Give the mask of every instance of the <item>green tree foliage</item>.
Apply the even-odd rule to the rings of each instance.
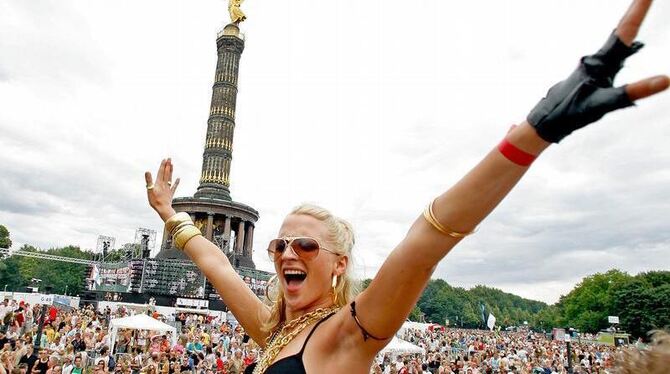
[[[603,274],[598,273],[585,278],[569,293],[560,299],[558,305],[561,317],[558,322],[564,327],[569,326],[584,332],[597,332],[610,326],[608,322],[608,316],[613,315],[617,315],[614,311],[615,294],[617,289],[630,280],[631,276],[625,273],[615,269]]]
[[[31,278],[41,279],[40,287],[50,286],[57,293],[64,293],[67,287],[68,294],[79,294],[82,290],[83,282],[86,265],[70,263],[19,256],[12,256],[0,261],[0,288],[6,284],[8,290],[17,291],[22,291],[31,284]],[[88,259],[93,259],[94,253],[82,251],[77,247],[69,246],[64,248],[51,249],[45,252],[52,255]],[[22,251],[37,252],[36,248],[26,245],[21,248]]]
[[[622,328],[636,337],[645,337],[649,331],[657,329],[670,328],[670,272],[654,272],[642,273],[636,276],[616,290],[613,306],[613,313],[619,316]]]
[[[448,319],[452,326],[473,328],[484,327],[484,322],[481,310],[481,304],[485,307],[485,318],[490,313],[495,316],[499,325],[519,325],[526,321],[530,323],[535,315],[547,307],[546,303],[524,299],[518,296],[507,293],[500,290],[484,286],[477,286],[469,290],[463,288],[450,286],[445,281],[439,279],[430,281],[419,300],[418,306],[425,315],[426,320],[442,324]]]
[[[416,306],[415,306],[410,313],[410,316],[409,314],[408,318],[410,321],[419,322],[423,322],[424,318],[423,319],[423,314],[420,309]]]
[[[533,316],[533,318],[530,325],[537,329],[545,332],[549,332],[553,328],[562,326],[561,321],[561,317],[559,308],[555,304],[541,310]]]
[[[0,261],[0,287],[4,288],[6,284],[8,290],[17,290],[23,283],[23,281],[20,274],[18,257],[14,256],[12,257],[8,257]]]
[[[9,248],[12,246],[12,242],[10,238],[10,234],[8,230],[5,226],[1,225],[0,226],[0,248]]]
[[[552,323],[554,327],[574,327],[583,332],[595,333],[609,327],[608,316],[619,316],[620,322],[618,328],[631,334],[635,337],[647,337],[647,333],[652,330],[670,327],[670,271],[655,271],[632,276],[618,270],[611,270],[603,274],[595,274],[585,278],[568,294],[562,297],[556,305],[536,315],[536,323]]]

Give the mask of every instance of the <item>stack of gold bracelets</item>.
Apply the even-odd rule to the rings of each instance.
[[[423,213],[424,218],[438,231],[445,235],[455,238],[462,238],[474,233],[476,229],[472,231],[468,232],[459,232],[451,230],[443,226],[436,218],[433,211],[433,207],[434,199],[426,208]]]
[[[180,212],[169,218],[165,223],[166,230],[169,232],[173,239],[174,246],[182,251],[187,242],[191,239],[196,236],[202,235],[199,229],[194,224],[189,214],[184,212]]]

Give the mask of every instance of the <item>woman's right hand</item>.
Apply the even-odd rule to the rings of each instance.
[[[156,176],[156,181],[153,182],[152,175],[149,171],[145,172],[145,178],[147,191],[147,195],[150,206],[159,214],[164,222],[176,213],[171,205],[174,194],[180,181],[179,177],[172,183],[173,166],[170,158],[162,160]]]

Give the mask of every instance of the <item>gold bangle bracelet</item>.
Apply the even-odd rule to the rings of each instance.
[[[183,227],[179,230],[173,235],[173,242],[176,248],[183,250],[187,242],[194,237],[202,235],[198,228],[191,224]]]
[[[474,233],[476,229],[469,232],[459,232],[451,230],[443,226],[436,218],[433,212],[433,205],[434,199],[426,208],[423,213],[423,217],[438,231],[445,235],[455,238],[463,238]]]
[[[177,224],[172,230],[169,234],[172,236],[176,233],[181,229],[185,227],[190,225],[194,225],[195,224],[191,221],[189,220],[187,221],[183,221]]]
[[[169,218],[165,223],[165,227],[167,231],[167,232],[173,235],[174,232],[176,227],[182,223],[187,222],[191,222],[192,224],[191,218],[189,214],[185,212],[179,212],[181,213],[177,213]]]

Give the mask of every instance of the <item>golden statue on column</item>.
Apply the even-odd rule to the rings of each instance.
[[[243,1],[244,0],[229,0],[228,10],[229,10],[231,21],[233,24],[237,25],[246,19],[246,15],[244,14],[240,8],[240,6]]]

